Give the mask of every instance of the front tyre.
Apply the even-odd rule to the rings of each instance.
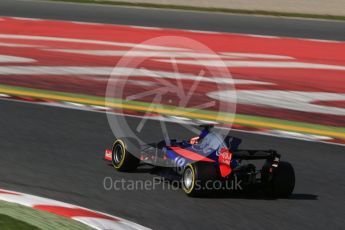
[[[124,139],[116,139],[113,145],[112,154],[112,163],[115,169],[119,171],[125,171],[127,172],[136,170],[140,162],[140,160],[132,154],[130,153],[126,147],[126,140]]]

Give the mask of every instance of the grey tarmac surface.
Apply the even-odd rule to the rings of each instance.
[[[158,184],[155,190],[147,190],[141,189],[133,191],[125,190],[105,189],[103,183],[105,178],[109,177],[113,180],[152,180],[156,175],[150,173],[148,169],[142,168],[134,173],[118,173],[106,162],[102,160],[104,148],[113,142],[113,137],[105,114],[7,101],[0,101],[0,187],[43,196],[84,206],[123,217],[155,229],[254,229],[326,229],[344,229],[344,199],[345,189],[344,176],[345,148],[340,146],[237,132],[231,134],[244,139],[243,148],[275,149],[283,154],[283,159],[292,163],[295,168],[297,179],[295,191],[290,199],[267,200],[259,196],[225,196],[218,198],[188,198],[179,190],[169,190]],[[147,141],[160,139],[160,124],[154,121],[145,124],[143,132]],[[171,124],[167,127],[172,136],[185,137],[190,135],[175,124]],[[129,124],[134,125],[140,121],[135,118],[129,118]]]
[[[345,21],[329,21],[323,20],[293,19],[272,17],[241,15],[217,13],[209,13],[185,11],[120,7],[90,4],[81,4],[58,2],[54,2],[35,0],[0,0],[0,16],[10,16],[51,19],[66,20],[107,23],[130,25],[159,27],[214,31],[240,33],[245,33],[263,35],[271,35],[306,38],[313,38],[345,41]]]

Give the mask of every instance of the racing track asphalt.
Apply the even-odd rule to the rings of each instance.
[[[292,19],[273,17],[241,15],[218,13],[208,13],[185,11],[155,9],[135,8],[108,6],[91,4],[82,4],[55,2],[51,2],[36,0],[0,0],[0,16],[9,16],[52,19],[108,23],[144,26],[151,26],[173,28],[215,31],[225,32],[244,33],[264,35],[273,35],[293,37],[314,38],[334,40],[345,40],[345,21],[310,20],[308,19]]]
[[[112,142],[113,136],[109,128],[105,114],[8,101],[0,101],[0,187],[47,197],[81,205],[98,210],[121,216],[155,229],[288,229],[345,229],[345,213],[344,204],[345,184],[344,180],[345,162],[344,147],[333,145],[236,132],[232,134],[244,138],[243,148],[273,148],[283,154],[283,158],[294,165],[297,177],[297,182],[294,195],[290,199],[268,200],[257,197],[231,197],[199,199],[188,198],[180,191],[164,190],[160,187],[153,191],[106,191],[103,187],[103,178],[143,180],[155,177],[144,169],[135,173],[117,173],[114,169],[101,159],[105,146]],[[148,10],[95,6],[77,6],[73,4],[53,3],[26,1],[0,0],[0,15],[9,16],[59,19],[89,21],[196,29],[293,36],[345,40],[344,22],[319,21],[278,19],[274,18],[217,14],[213,16],[201,13]],[[146,126],[151,128],[146,132],[146,137],[159,140],[159,125],[151,120]],[[174,134],[181,134],[180,128],[174,128]],[[130,123],[137,123],[138,119],[132,118]],[[182,132],[186,137],[189,133]]]
[[[144,169],[134,173],[119,173],[101,159],[105,147],[112,142],[113,135],[109,128],[105,114],[9,101],[0,101],[0,154],[0,187],[38,195],[77,204],[123,217],[155,229],[287,229],[344,229],[345,221],[344,197],[345,191],[344,177],[345,167],[344,147],[333,145],[235,132],[231,134],[244,138],[243,148],[276,149],[283,154],[283,158],[294,165],[297,177],[297,184],[293,195],[290,199],[266,200],[259,196],[231,197],[196,199],[186,197],[181,190],[165,190],[160,186],[156,186],[156,190],[118,191],[113,190],[107,191],[103,186],[104,177],[110,177],[114,180],[152,180],[154,176]],[[145,125],[143,133],[152,140],[160,140],[159,123],[152,121]],[[182,129],[172,125],[167,127],[172,136],[189,136]],[[135,117],[128,120],[133,125],[139,121]]]

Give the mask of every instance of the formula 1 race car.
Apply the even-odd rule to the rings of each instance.
[[[291,163],[280,161],[280,155],[274,150],[242,150],[238,148],[241,142],[241,139],[230,136],[223,137],[218,133],[211,131],[214,125],[202,125],[202,130],[200,135],[192,138],[188,141],[164,140],[158,143],[150,144],[141,144],[133,138],[120,138],[115,140],[112,149],[107,149],[104,158],[112,163],[116,170],[125,172],[136,170],[140,164],[149,164],[167,170],[173,175],[177,176],[181,182],[181,186],[184,192],[189,196],[201,196],[215,190],[223,189],[229,189],[229,182],[237,182],[239,188],[246,191],[254,188],[263,191],[267,196],[274,197],[287,197],[292,194],[295,184],[295,174]],[[263,166],[258,169],[254,164],[257,160],[264,160]],[[234,189],[233,185],[230,189]]]

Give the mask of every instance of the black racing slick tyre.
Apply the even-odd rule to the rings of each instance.
[[[211,187],[212,183],[219,178],[219,174],[216,167],[212,164],[204,162],[194,162],[196,163],[186,165],[183,171],[182,176],[182,188],[185,194],[191,197],[198,197],[203,196],[211,192]]]
[[[287,162],[280,162],[277,168],[272,168],[272,172],[270,172],[269,167],[263,167],[262,172],[262,179],[263,189],[266,195],[270,197],[277,198],[285,198],[289,197],[292,193],[294,189],[295,185],[295,173],[293,168],[291,164]]]
[[[129,141],[125,139],[116,139],[114,142],[112,150],[112,163],[115,169],[119,171],[124,171],[128,172],[136,170],[139,165],[140,161],[139,159],[130,152],[127,146],[133,142],[134,141]],[[134,147],[130,148],[133,149],[137,149]]]

